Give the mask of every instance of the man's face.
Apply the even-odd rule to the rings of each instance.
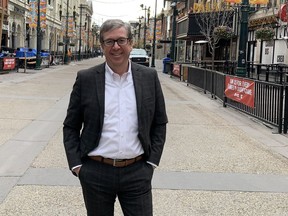
[[[105,55],[106,60],[109,66],[110,66],[115,72],[116,68],[120,68],[127,67],[128,65],[128,61],[130,53],[132,49],[132,42],[129,40],[127,40],[127,33],[126,28],[123,27],[110,31],[103,34],[103,41],[104,41],[101,46]],[[118,40],[118,42],[114,42],[114,40]],[[120,44],[117,43],[119,42]]]

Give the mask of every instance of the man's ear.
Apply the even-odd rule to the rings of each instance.
[[[133,40],[131,40],[130,43],[130,52],[131,52],[133,48],[133,43],[134,45]]]
[[[134,43],[134,42],[131,38],[130,43],[131,47],[133,47]]]
[[[103,43],[102,45],[101,43],[101,50],[104,55],[104,49],[105,51],[104,47]]]

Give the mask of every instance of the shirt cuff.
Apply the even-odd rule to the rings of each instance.
[[[149,161],[145,161],[149,164],[152,165],[152,166],[154,169],[158,167],[157,165]]]
[[[82,165],[83,164],[72,167],[71,171],[75,171],[73,170],[75,169],[82,166]]]

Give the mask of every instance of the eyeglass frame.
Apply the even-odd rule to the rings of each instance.
[[[132,39],[130,38],[119,38],[115,40],[114,39],[110,39],[104,40],[101,42],[103,44],[107,47],[112,47],[116,44],[114,43],[117,42],[117,45],[120,46],[124,46],[128,44],[128,40],[129,41]],[[122,40],[125,39],[126,40],[125,44],[119,44],[118,41],[122,39]],[[104,44],[107,42],[108,41],[113,41],[113,44],[111,45]]]

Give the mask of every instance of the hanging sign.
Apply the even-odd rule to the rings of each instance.
[[[280,20],[284,22],[287,22],[287,6],[288,5],[284,4],[283,5],[282,4],[278,13]]]
[[[40,0],[40,25],[42,30],[45,30],[47,25],[46,22],[46,18],[47,20],[46,16],[47,4],[46,0]]]
[[[237,4],[239,4],[243,1],[241,0],[225,0],[225,2]]]
[[[37,5],[37,1],[35,0],[30,0],[29,5],[29,13],[28,20],[29,26],[32,30],[33,29],[37,27],[37,13],[36,9]]]
[[[225,96],[235,101],[239,102],[248,106],[254,108],[255,88],[255,82],[253,81],[241,78],[229,76],[226,76],[225,83]]]
[[[46,24],[46,13],[47,5],[46,0],[30,0],[29,5],[29,13],[28,20],[29,26],[31,29],[35,29],[37,27],[38,13],[38,1],[40,1],[40,10],[39,14],[40,18],[40,25],[42,30],[45,30],[47,25]]]
[[[249,0],[249,3],[252,4],[268,4],[268,0]]]

